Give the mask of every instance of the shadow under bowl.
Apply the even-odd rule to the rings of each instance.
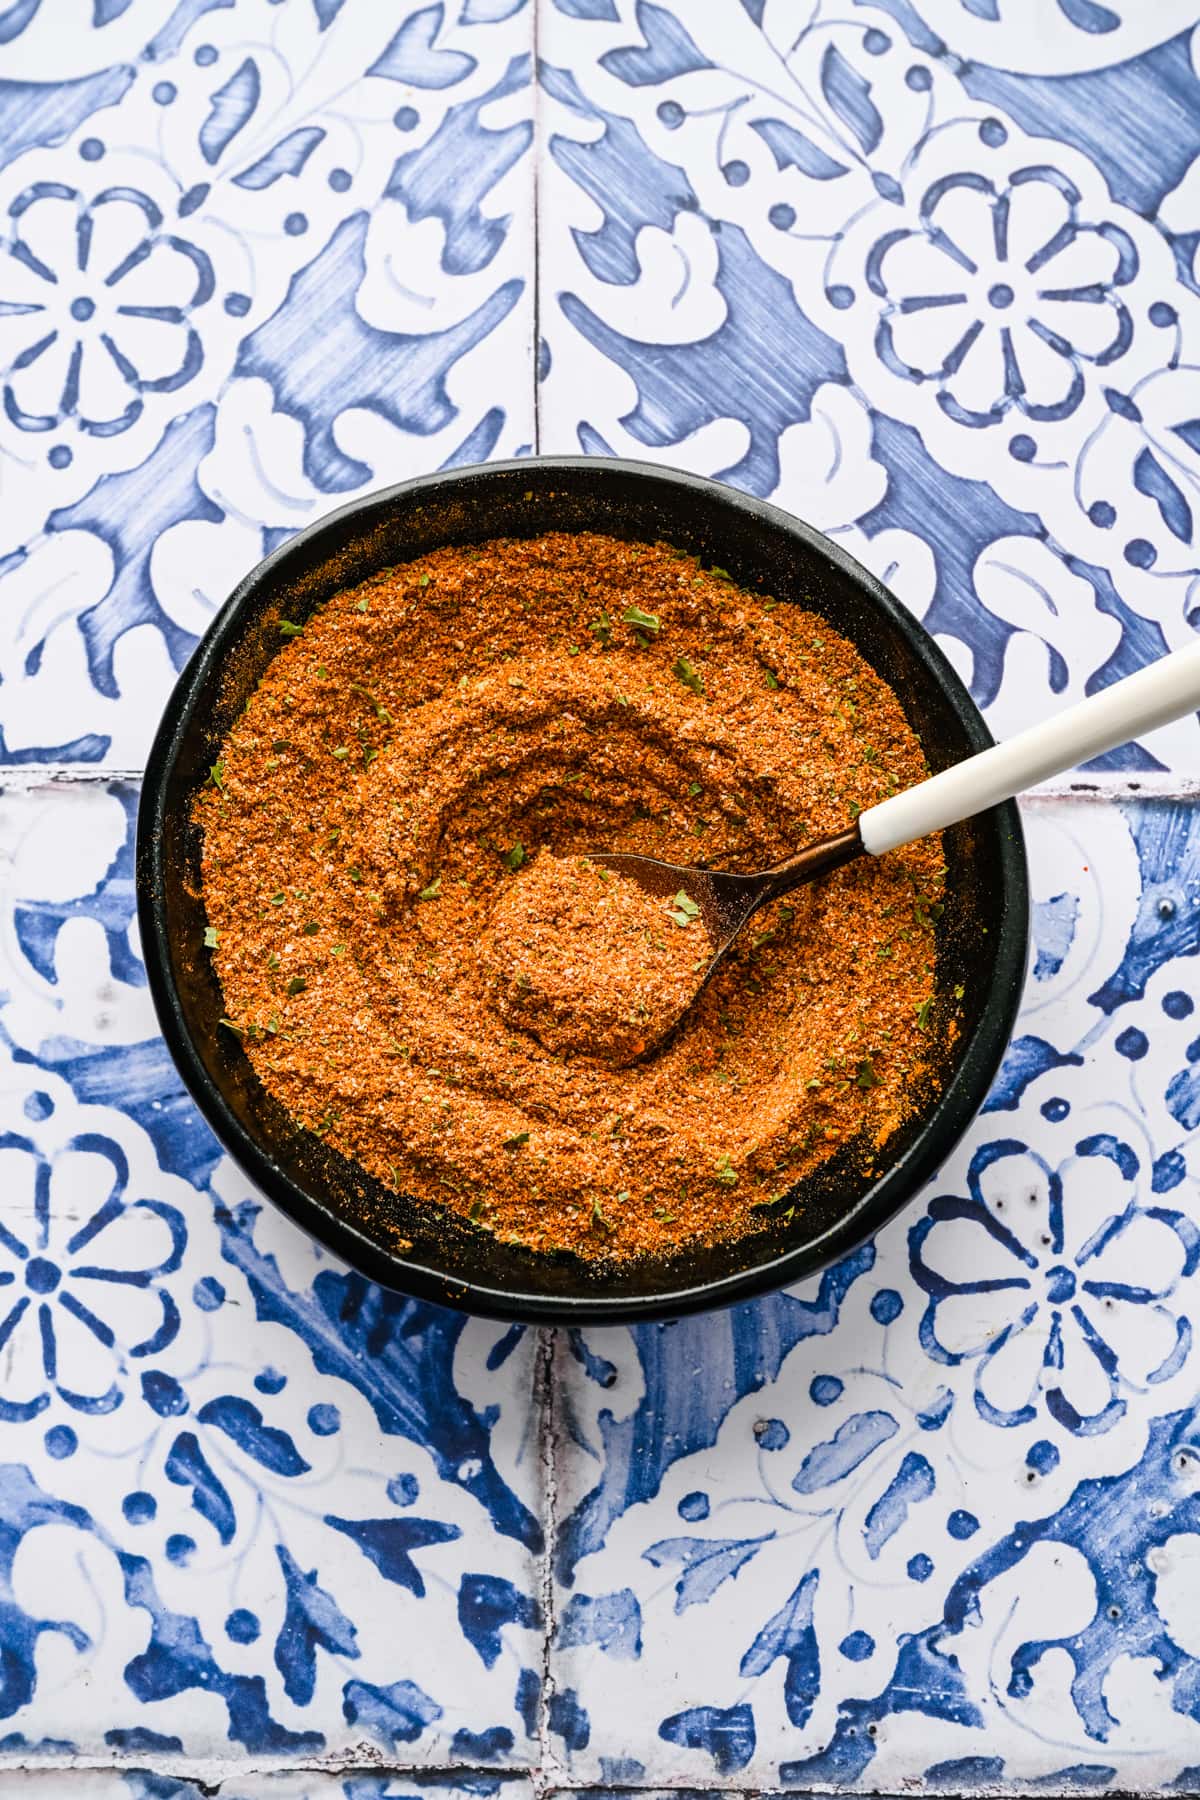
[[[211,958],[204,952],[199,835],[192,806],[228,731],[279,647],[278,618],[304,619],[337,591],[440,546],[554,531],[588,531],[673,544],[727,570],[738,585],[816,610],[853,643],[895,692],[935,772],[987,747],[993,741],[969,694],[931,637],[873,576],[822,535],[773,506],[713,482],[649,465],[597,458],[544,458],[447,471],[364,496],[308,527],[259,564],[238,586],[214,621],[170,698],[147,763],[138,824],[137,880],[140,929],[150,985],[166,1041],[196,1104],[224,1146],[265,1194],[311,1235],[386,1287],[474,1312],[528,1322],[638,1321],[726,1305],[803,1278],[843,1255],[889,1220],[946,1158],[978,1110],[1003,1057],[1020,1000],[1028,949],[1028,871],[1017,807],[1009,802],[945,833],[948,903],[937,930],[937,997],[956,1007],[960,1034],[941,1048],[938,1091],[895,1136],[873,1178],[864,1176],[844,1149],[805,1181],[791,1220],[765,1215],[762,1227],[732,1242],[621,1266],[597,1267],[500,1243],[460,1218],[387,1190],[360,1167],[298,1127],[262,1086],[234,1035],[217,1027],[225,1007]]]

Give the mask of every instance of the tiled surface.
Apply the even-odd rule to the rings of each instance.
[[[1129,1789],[1168,1783],[1200,1755],[1196,1697],[1200,1428],[1192,1338],[1200,1248],[1192,1135],[1198,1117],[1196,839],[1191,809],[1168,804],[1126,808],[1058,800],[1025,813],[1034,875],[1035,958],[1017,1036],[982,1117],[919,1201],[866,1248],[794,1292],[716,1317],[629,1332],[583,1331],[560,1349],[561,1470],[556,1558],[557,1673],[587,1718],[570,1765],[589,1780],[737,1777],[751,1785],[821,1785],[861,1778],[888,1792],[953,1765],[967,1785],[1017,1775],[1062,1781],[1069,1767]],[[649,1691],[655,1717],[631,1753],[630,1717],[643,1716]]]
[[[847,6],[840,0],[673,0],[547,0],[542,19],[545,207],[541,224],[542,448],[644,455],[733,481],[809,516],[885,577],[940,639],[999,731],[1008,731],[1190,637],[1197,595],[1194,514],[1200,495],[1200,305],[1193,275],[1200,111],[1188,40],[1195,0],[1162,0],[1152,8],[1061,0],[963,0]],[[1106,759],[1105,767],[1190,767],[1198,753],[1195,721]]]
[[[0,756],[138,767],[174,676],[232,585],[279,538],[359,491],[448,464],[522,452],[532,446],[533,213],[531,11],[525,0],[472,0],[453,9],[339,0],[131,0],[19,0],[0,12],[0,267],[0,558],[5,597],[0,627]]]
[[[3,1350],[0,1631],[7,1667],[0,1699],[10,1756],[30,1747],[103,1761],[113,1754],[264,1761],[331,1756],[421,1764],[529,1762],[541,1660],[537,1590],[542,1536],[533,1336],[383,1294],[334,1263],[255,1197],[197,1119],[155,1033],[133,926],[132,791],[99,783],[11,792],[0,799],[0,1193],[0,1346]]]
[[[1037,940],[1019,1032],[987,1110],[927,1192],[874,1243],[795,1292],[675,1326],[535,1337],[382,1295],[315,1250],[255,1198],[197,1120],[156,1034],[133,922],[131,839],[140,763],[172,678],[235,578],[285,534],[356,491],[451,462],[534,451],[620,451],[714,473],[791,506],[880,572],[939,636],[1001,734],[1189,639],[1200,596],[1193,524],[1200,504],[1196,172],[1200,127],[1195,0],[668,0],[284,0],[11,0],[0,8],[0,913],[0,1791],[142,1800],[220,1790],[227,1800],[367,1800],[611,1789],[1179,1790],[1200,1786],[1200,1367],[1197,1363],[1200,861],[1195,720],[1106,760],[1098,793],[1028,805]]]
[[[343,1776],[315,1773],[234,1774],[220,1785],[222,1800],[530,1800],[533,1791],[528,1778],[476,1772],[462,1776],[365,1771]],[[23,1772],[0,1772],[0,1797],[21,1796],[23,1800],[206,1800],[213,1792],[213,1786],[175,1777],[164,1778],[147,1768],[116,1772],[87,1770]]]

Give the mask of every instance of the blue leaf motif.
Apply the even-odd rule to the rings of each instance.
[[[1172,1076],[1165,1090],[1165,1104],[1172,1117],[1188,1132],[1195,1130],[1200,1123],[1200,1068],[1193,1066],[1180,1070]]]
[[[179,1433],[165,1461],[164,1471],[168,1480],[176,1485],[192,1487],[192,1507],[213,1526],[222,1545],[231,1543],[236,1530],[236,1516],[229,1494],[206,1460],[194,1432]]]
[[[1191,510],[1180,488],[1148,448],[1144,448],[1137,457],[1134,467],[1134,482],[1137,490],[1156,502],[1164,523],[1179,540],[1185,543],[1190,542],[1193,529],[1193,520]]]
[[[820,74],[822,90],[831,108],[854,134],[863,150],[869,155],[876,149],[882,137],[883,123],[879,112],[870,97],[870,84],[852,67],[834,44],[829,44],[823,55]]]
[[[9,43],[22,33],[39,9],[42,0],[14,0],[14,4],[0,14],[0,44]]]
[[[1091,34],[1106,34],[1120,28],[1121,22],[1120,17],[1106,7],[1096,3],[1096,0],[1057,0],[1058,8],[1071,24]]]
[[[676,1585],[676,1615],[694,1604],[705,1604],[726,1580],[734,1577],[776,1533],[772,1531],[755,1538],[730,1540],[683,1537],[661,1540],[642,1551],[643,1558],[658,1568],[675,1561],[683,1565],[683,1573]]]
[[[324,1522],[353,1540],[386,1579],[407,1588],[419,1598],[425,1595],[424,1579],[408,1552],[419,1547],[453,1541],[461,1536],[460,1528],[453,1524],[421,1519],[396,1519],[350,1520],[327,1514]]]
[[[884,1411],[867,1411],[855,1415],[838,1428],[832,1439],[817,1444],[806,1456],[792,1482],[795,1491],[807,1495],[840,1481],[855,1470],[883,1443],[895,1435],[898,1429],[895,1419]]]
[[[459,24],[468,25],[500,22],[515,15],[526,4],[526,0],[465,0],[459,18]]]
[[[533,1669],[523,1667],[519,1672],[514,1698],[514,1705],[522,1720],[526,1737],[532,1739],[536,1737],[538,1732],[539,1708],[541,1693],[541,1680]]]
[[[283,175],[299,175],[312,153],[325,136],[324,128],[316,126],[299,127],[289,133],[260,158],[233,178],[236,186],[258,192],[270,186]]]
[[[590,1740],[591,1733],[589,1716],[574,1690],[568,1687],[552,1692],[549,1697],[547,1711],[547,1723],[549,1731],[560,1736],[568,1752],[583,1750]]]
[[[223,1432],[246,1454],[272,1473],[289,1477],[306,1473],[310,1466],[299,1454],[289,1433],[264,1424],[260,1410],[246,1399],[225,1394],[207,1402],[196,1415],[200,1421]]]
[[[1016,1110],[1025,1091],[1032,1083],[1050,1070],[1073,1066],[1082,1066],[1083,1057],[1075,1052],[1060,1053],[1052,1044],[1032,1034],[1023,1034],[1012,1042],[1006,1052],[1002,1066],[982,1110],[988,1112],[999,1110]]]
[[[556,1641],[561,1650],[595,1643],[602,1651],[617,1659],[637,1660],[642,1652],[642,1617],[639,1603],[633,1589],[626,1588],[596,1597],[577,1593],[570,1598],[559,1623]]]
[[[910,1506],[930,1497],[936,1488],[933,1467],[923,1455],[909,1451],[905,1456],[898,1471],[885,1491],[871,1507],[866,1517],[863,1535],[869,1557],[876,1561],[886,1544],[905,1523]]]
[[[1200,419],[1194,419],[1176,424],[1171,429],[1177,435],[1196,453],[1200,455]]]
[[[312,0],[320,32],[324,32],[337,16],[344,4],[344,0]]]
[[[209,114],[199,133],[199,143],[203,156],[210,166],[216,163],[235,135],[240,131],[257,107],[262,89],[257,65],[252,57],[246,57],[228,81],[211,95]]]
[[[532,1596],[523,1593],[507,1578],[479,1573],[468,1573],[462,1577],[458,1599],[458,1621],[464,1635],[478,1652],[485,1667],[493,1668],[502,1651],[501,1627],[511,1623],[530,1630],[539,1629],[541,1621],[540,1608]]]
[[[296,1704],[305,1705],[311,1701],[315,1687],[316,1653],[318,1646],[334,1654],[357,1658],[356,1630],[332,1598],[318,1583],[315,1569],[304,1573],[284,1545],[276,1544],[276,1553],[283,1573],[287,1597],[285,1615],[276,1641],[274,1661],[283,1678],[286,1695]]]
[[[438,90],[449,87],[469,76],[477,66],[475,59],[464,52],[435,49],[435,41],[444,21],[445,5],[437,4],[412,14],[399,29],[380,56],[368,70],[367,74],[425,89]]]
[[[426,1727],[441,1717],[444,1710],[415,1684],[406,1679],[387,1686],[377,1686],[361,1681],[349,1681],[343,1689],[343,1715],[350,1725],[360,1724],[375,1735],[386,1747],[391,1748],[398,1742],[412,1743],[421,1736]]]
[[[779,170],[794,167],[807,176],[819,180],[829,180],[847,173],[847,166],[828,155],[795,127],[779,119],[760,119],[751,122],[752,128],[770,148]]]
[[[754,1754],[756,1739],[753,1711],[749,1704],[743,1703],[728,1709],[706,1706],[695,1707],[663,1720],[658,1735],[666,1741],[691,1749],[703,1749],[711,1755],[717,1771],[724,1775],[745,1768]]]
[[[712,64],[699,50],[687,31],[673,14],[647,0],[638,0],[636,11],[637,23],[644,40],[643,47],[633,46],[612,50],[600,57],[601,66],[616,78],[633,87],[655,85],[687,73],[712,68]]]
[[[755,24],[761,28],[765,9],[766,0],[740,0],[743,8]]]
[[[819,1579],[818,1572],[812,1569],[802,1579],[785,1604],[764,1625],[742,1658],[739,1671],[743,1678],[760,1677],[779,1657],[786,1657],[788,1664],[785,1685],[785,1703],[790,1722],[797,1727],[806,1725],[820,1690],[820,1665],[818,1641],[813,1623],[813,1607]]]
[[[181,1738],[161,1733],[145,1727],[136,1726],[127,1728],[115,1727],[106,1731],[104,1741],[109,1747],[130,1754],[151,1755],[162,1752],[181,1754],[184,1747]],[[10,1748],[6,1741],[4,1749]]]
[[[514,1742],[513,1734],[509,1728],[497,1725],[476,1733],[465,1727],[460,1728],[452,1739],[450,1748],[451,1760],[476,1764],[481,1763],[498,1762],[512,1751]]]
[[[616,8],[615,0],[553,0],[557,10],[567,16],[580,19],[599,20],[618,22],[620,16]]]
[[[147,1370],[141,1376],[142,1395],[146,1402],[160,1417],[177,1416],[188,1411],[188,1401],[185,1391],[175,1378],[159,1370]]]
[[[1078,896],[1064,891],[1044,901],[1035,902],[1032,909],[1036,957],[1034,979],[1040,983],[1050,979],[1058,974],[1073,944],[1080,907]]]

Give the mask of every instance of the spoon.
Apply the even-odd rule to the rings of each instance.
[[[749,919],[767,904],[861,856],[878,856],[948,827],[1005,800],[1042,781],[1200,707],[1200,643],[1172,653],[1059,714],[859,813],[852,827],[814,842],[770,870],[744,874],[675,864],[631,853],[589,853],[590,859],[629,878],[656,899],[685,895],[695,908],[715,951],[695,992],[703,988]]]

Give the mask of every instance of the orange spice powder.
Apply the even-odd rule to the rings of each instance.
[[[676,550],[582,533],[437,550],[336,596],[301,627],[282,620],[279,651],[232,731],[198,805],[210,943],[228,1012],[259,1077],[297,1121],[396,1189],[530,1247],[619,1260],[738,1235],[772,1202],[844,1145],[869,1164],[929,1089],[935,935],[945,870],[940,839],[853,864],[758,915],[664,1048],[630,1064],[640,1039],[693,990],[705,947],[684,930],[663,937],[628,894],[562,886],[596,876],[588,851],[623,850],[747,871],[774,863],[927,772],[919,744],[891,690],[827,623],[801,605],[752,595]]]

